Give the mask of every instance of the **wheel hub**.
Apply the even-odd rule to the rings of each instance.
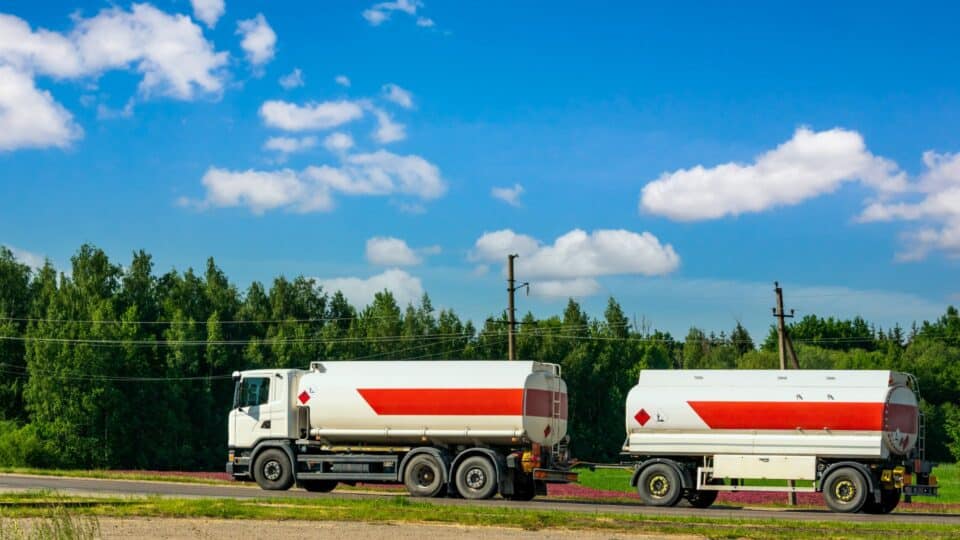
[[[844,479],[836,483],[834,489],[834,494],[836,499],[845,503],[851,502],[857,496],[857,490],[855,485],[849,480]]]
[[[282,473],[282,467],[277,461],[271,460],[265,464],[263,469],[265,478],[271,481],[275,481],[279,479]]]
[[[484,471],[478,468],[473,468],[466,472],[466,483],[469,488],[478,490],[484,487],[487,481]]]
[[[648,490],[654,497],[664,497],[669,492],[670,486],[669,480],[666,476],[657,474],[651,477],[648,482]]]
[[[431,485],[434,481],[435,477],[434,472],[428,467],[423,466],[423,467],[418,468],[416,475],[417,481],[419,486],[423,487],[427,487]]]

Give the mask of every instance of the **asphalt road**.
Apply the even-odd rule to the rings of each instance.
[[[638,504],[624,504],[562,501],[549,499],[520,502],[497,499],[482,501],[468,501],[461,499],[422,499],[430,504],[517,507],[535,510],[553,510],[596,513],[613,513],[743,519],[862,522],[938,523],[947,525],[954,524],[960,529],[960,515],[921,513],[894,513],[887,515],[849,514],[837,514],[826,511],[767,509],[751,509],[719,505],[704,510],[681,506],[669,508],[646,507]],[[0,492],[48,489],[72,495],[155,495],[172,497],[245,498],[271,498],[275,497],[363,499],[397,496],[397,493],[378,493],[337,490],[328,494],[310,493],[297,489],[279,492],[261,490],[255,485],[215,485],[167,482],[78,478],[6,474],[0,474]]]

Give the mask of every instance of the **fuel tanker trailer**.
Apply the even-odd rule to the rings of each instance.
[[[487,499],[499,493],[506,498],[525,501],[545,492],[546,483],[575,481],[577,476],[567,470],[567,391],[558,365],[523,361],[332,361],[310,363],[310,370],[270,369],[236,372],[234,405],[229,415],[229,448],[227,469],[235,478],[255,480],[264,490],[286,490],[295,484],[309,491],[330,491],[340,483],[353,484],[357,482],[402,483],[413,496],[434,497],[453,493],[469,499]]]
[[[828,506],[836,512],[888,513],[896,507],[902,495],[937,495],[936,480],[924,458],[924,437],[917,382],[911,375],[885,370],[845,371],[809,370],[643,370],[626,399],[626,439],[622,451],[636,462],[632,482],[645,504],[670,507],[684,497],[697,508],[712,505],[719,491],[821,491]]]

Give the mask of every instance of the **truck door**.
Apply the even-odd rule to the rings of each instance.
[[[270,378],[265,376],[255,376],[242,379],[238,393],[237,406],[234,416],[236,440],[234,444],[238,448],[251,448],[261,438],[269,437],[271,433],[270,396],[271,389]]]

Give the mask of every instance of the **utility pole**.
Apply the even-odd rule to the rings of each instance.
[[[519,254],[511,254],[507,256],[508,276],[508,289],[508,307],[507,311],[508,321],[508,360],[516,360],[515,337],[516,326],[515,313],[515,291],[521,288],[526,288],[529,292],[529,283],[525,282],[518,286],[515,285],[514,267],[514,259],[518,258]]]
[[[786,356],[789,354],[794,369],[799,369],[799,365],[785,326],[785,318],[790,318],[794,317],[794,310],[791,309],[789,315],[785,314],[783,306],[782,288],[775,281],[775,290],[777,305],[773,310],[773,315],[777,318],[778,328],[778,346],[780,366],[781,371],[786,369]],[[795,482],[789,479],[788,486],[792,491],[788,491],[788,505],[795,506],[797,503],[796,492],[792,490],[795,487]]]
[[[794,318],[794,310],[791,309],[789,315],[784,312],[783,304],[782,289],[777,281],[775,283],[775,292],[777,300],[777,307],[773,309],[773,315],[777,318],[778,324],[778,338],[779,342],[778,346],[780,365],[780,369],[786,369],[786,356],[790,357],[792,368],[799,369],[798,361],[791,341],[786,330],[784,318]]]

